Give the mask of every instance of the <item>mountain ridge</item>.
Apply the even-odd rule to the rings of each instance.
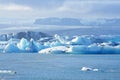
[[[32,37],[34,40],[38,40],[43,37],[49,37],[51,36],[47,34],[42,32],[32,31],[25,31],[23,32],[10,33],[4,34],[0,34],[0,41],[6,41],[11,39],[12,38],[18,39],[25,38],[28,40],[30,40]]]
[[[118,18],[107,19],[107,18],[93,19],[84,19],[70,18],[60,18],[54,17],[50,17],[48,18],[40,18],[35,20],[33,24],[42,25],[57,25],[66,26],[64,25],[71,26],[120,26],[120,19]]]

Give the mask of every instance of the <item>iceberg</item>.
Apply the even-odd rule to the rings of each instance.
[[[91,41],[89,37],[83,36],[76,36],[75,38],[71,40],[70,44],[75,45],[87,45],[91,44]]]
[[[100,70],[96,68],[84,67],[83,67],[82,66],[81,71],[92,71],[96,72]]]
[[[114,50],[115,52],[115,48],[112,46],[106,45],[102,47],[101,53],[104,54],[108,54],[115,53]]]
[[[95,72],[99,71],[99,69],[96,69],[96,68],[92,70]]]
[[[53,42],[46,42],[43,44],[45,48],[47,48],[51,47],[51,43]]]
[[[62,46],[64,45],[60,42],[58,41],[54,41],[56,42],[52,42],[50,45],[51,47]]]
[[[62,37],[57,34],[56,35],[55,33],[54,38],[62,44],[66,44],[68,37],[64,36],[65,37]]]
[[[36,45],[38,49],[38,51],[46,48],[46,46],[42,44],[38,43],[36,43]]]
[[[56,34],[57,35],[53,35],[55,36],[51,38],[53,39],[44,38],[46,39],[43,41],[31,39],[29,42],[27,39],[23,38],[19,40],[17,39],[12,39],[3,43],[3,42],[0,43],[0,47],[5,46],[7,47],[3,48],[0,49],[4,49],[3,52],[7,53],[18,52],[22,52],[37,53],[50,54],[50,53],[54,54],[61,53],[59,54],[63,53],[67,53],[80,54],[120,54],[120,36],[114,35],[102,35],[98,36],[92,35],[73,36],[72,37],[64,36],[60,36]],[[43,39],[42,37],[41,39]]]
[[[16,71],[8,70],[0,70],[0,74],[16,74],[17,72]]]
[[[101,52],[102,47],[97,44],[92,44],[88,46],[87,47],[88,51],[87,54],[91,54],[89,53],[93,54],[97,54]]]
[[[20,50],[27,50],[25,49],[29,47],[29,42],[26,40],[28,39],[22,38],[18,44],[17,45]]]
[[[58,47],[53,47],[44,49],[39,51],[38,53],[43,54],[49,54],[53,53],[54,54],[64,53],[69,49],[65,46],[56,46]]]
[[[85,45],[76,45],[74,46],[70,46],[68,50],[67,49],[67,53],[74,53],[79,54],[83,54],[87,52],[87,46]]]
[[[28,46],[27,51],[32,52],[38,52],[38,48],[39,49],[36,42],[32,39],[31,39]]]
[[[92,68],[87,67],[83,67],[82,66],[81,71],[92,71]]]
[[[6,53],[16,53],[21,52],[18,47],[14,44],[10,43],[11,44],[7,44],[3,52]]]
[[[115,51],[113,51],[117,54],[120,54],[120,45],[114,47],[115,49]]]

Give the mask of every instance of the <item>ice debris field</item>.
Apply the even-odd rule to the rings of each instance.
[[[88,35],[74,36],[70,37],[66,36],[60,36],[56,34],[52,39],[44,38],[42,38],[38,41],[36,41],[32,39],[29,42],[27,39],[23,38],[16,43],[11,39],[5,46],[1,48],[1,52],[4,53],[32,53],[49,54],[61,54],[65,53],[82,54],[119,54],[120,52],[120,36],[118,35],[101,35],[97,36],[93,35]],[[1,44],[3,42],[1,41],[0,41]],[[48,39],[47,41],[45,40]],[[43,41],[40,41],[41,40]]]

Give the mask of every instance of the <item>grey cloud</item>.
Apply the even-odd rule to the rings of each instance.
[[[22,5],[30,6],[36,8],[53,8],[59,6],[63,4],[65,0],[0,0],[0,3],[3,4],[7,4],[12,3]]]

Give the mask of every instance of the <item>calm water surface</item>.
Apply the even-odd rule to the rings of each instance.
[[[17,72],[18,73],[13,75],[11,74],[0,74],[0,80],[120,80],[120,55],[83,55],[65,54],[34,54],[26,53],[24,54],[0,54],[0,70],[12,70]],[[81,71],[81,68],[84,66],[93,68],[97,68],[100,70],[97,72],[89,71],[85,72]]]

